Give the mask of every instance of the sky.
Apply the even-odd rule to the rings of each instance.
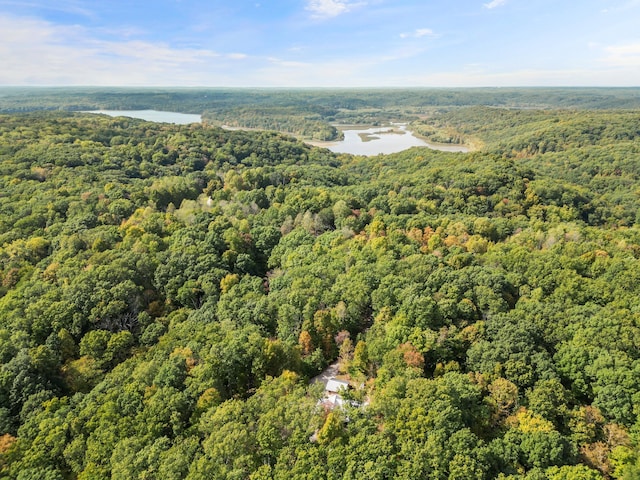
[[[197,0],[0,0],[0,85],[25,86],[195,86],[218,87],[471,87],[494,86],[640,86],[640,0]]]

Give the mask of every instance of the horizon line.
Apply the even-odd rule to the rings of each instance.
[[[321,89],[325,90],[336,89],[352,90],[359,89],[446,89],[453,90],[476,89],[640,89],[640,85],[631,86],[609,85],[534,85],[520,86],[516,85],[504,86],[495,85],[493,86],[421,86],[417,85],[407,86],[299,86],[231,86],[217,85],[213,86],[203,85],[187,86],[179,85],[88,85],[0,85],[0,89],[5,88],[92,88],[100,89],[119,88],[131,89],[136,88],[144,89],[148,88],[163,89],[261,89],[270,90]]]

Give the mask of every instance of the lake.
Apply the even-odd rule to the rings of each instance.
[[[142,119],[148,121],[164,123],[168,123],[184,125],[194,123],[202,123],[201,115],[151,110],[96,110],[94,111],[85,111],[84,113],[104,114],[114,117],[122,116]]]
[[[415,146],[420,146],[442,151],[457,152],[468,152],[469,148],[461,145],[437,144],[431,144],[415,136],[407,128],[406,124],[391,124],[390,126],[380,127],[347,127],[343,128],[344,140],[335,142],[307,142],[314,145],[324,147],[336,153],[347,153],[357,155],[372,156],[380,154],[396,153]],[[83,112],[88,113],[104,114],[115,117],[122,116],[142,119],[147,121],[178,124],[183,125],[202,122],[201,115],[151,110],[96,110]],[[233,128],[224,126],[228,130],[236,130]]]
[[[381,127],[344,128],[344,140],[336,142],[314,142],[314,145],[325,147],[336,153],[347,153],[356,155],[373,156],[379,154],[387,154],[399,152],[415,146],[420,146],[442,151],[459,152],[468,152],[469,148],[461,145],[437,144],[431,144],[415,136],[407,128],[405,124],[393,124],[389,126]]]

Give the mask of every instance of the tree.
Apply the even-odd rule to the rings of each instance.
[[[340,440],[343,435],[343,421],[338,411],[334,410],[328,414],[322,427],[317,434],[317,442],[322,445],[330,443],[336,440]]]

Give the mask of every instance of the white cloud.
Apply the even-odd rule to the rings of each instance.
[[[491,9],[505,5],[507,2],[507,0],[492,0],[491,2],[483,4],[485,8],[490,9]]]
[[[430,50],[429,41],[397,41],[368,53],[345,51],[346,58],[313,56],[311,47],[296,45],[291,52],[277,51],[261,55],[248,51],[217,52],[209,49],[179,47],[166,43],[143,40],[145,34],[133,32],[129,38],[113,32],[66,25],[58,25],[38,19],[4,15],[0,13],[0,85],[193,86],[270,86],[277,87],[342,86],[360,87],[375,86],[552,86],[556,85],[577,86],[631,86],[640,84],[640,42],[612,45],[590,44],[594,50],[587,65],[570,70],[541,70],[499,71],[493,66],[464,64],[449,71],[438,71],[428,61],[414,61]],[[406,34],[406,38],[429,38],[439,36],[428,28],[419,28]],[[409,64],[411,74],[402,69]],[[299,49],[310,52],[302,56]]]
[[[346,13],[356,7],[362,6],[366,4],[366,2],[352,2],[341,0],[308,0],[306,9],[312,13],[313,17],[318,18],[328,18],[335,17],[344,13]]]
[[[236,60],[240,60],[248,58],[248,55],[243,53],[231,53],[227,55],[227,57]]]
[[[177,48],[164,43],[114,37],[96,38],[91,30],[79,26],[57,25],[42,20],[0,15],[0,55],[3,67],[0,71],[0,85],[201,85],[209,82],[215,84],[229,81],[229,62],[242,58],[243,54],[233,53],[224,56],[212,50],[193,48]]]
[[[273,57],[269,57],[267,60],[272,64],[283,67],[290,68],[306,68],[311,66],[311,64],[303,62],[292,61],[284,60],[279,58]]]
[[[602,60],[605,63],[610,66],[617,67],[636,67],[640,68],[640,42],[631,44],[608,46],[604,48],[606,55]]]
[[[529,87],[533,86],[550,87],[574,87],[613,86],[628,87],[637,86],[640,82],[640,68],[629,68],[617,70],[608,68],[544,69],[510,70],[512,71],[495,72],[489,71],[481,66],[469,68],[465,68],[460,71],[436,72],[419,76],[409,76],[404,79],[406,85],[411,85],[429,87]]]
[[[415,38],[430,37],[434,37],[438,36],[433,32],[433,30],[426,28],[421,28],[411,32],[405,32],[400,34],[401,39],[402,38]]]
[[[55,11],[92,18],[95,17],[94,13],[90,10],[81,6],[81,2],[70,0],[60,0],[56,2],[31,0],[27,1],[19,0],[0,0],[0,6],[6,6],[12,8],[33,8],[45,10]]]
[[[433,36],[435,35],[433,31],[431,29],[423,28],[421,29],[417,29],[415,33],[415,36],[418,38],[426,36]]]
[[[636,9],[634,8],[640,7],[640,0],[630,0],[621,5],[617,8],[617,10],[622,11],[632,9]]]

